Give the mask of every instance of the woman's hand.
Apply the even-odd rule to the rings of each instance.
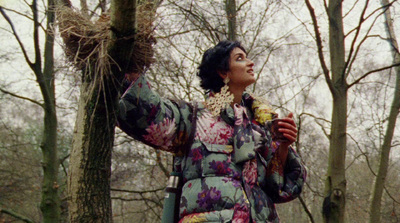
[[[293,113],[288,113],[290,114],[286,117],[280,119],[278,123],[278,131],[282,133],[283,133],[283,136],[288,140],[282,142],[281,145],[286,145],[288,146],[295,142],[297,138],[297,127],[293,119]]]
[[[281,161],[282,167],[286,166],[286,162],[288,153],[289,146],[294,142],[296,141],[297,137],[297,127],[293,119],[293,113],[290,113],[288,116],[283,118],[279,120],[278,125],[278,130],[276,131],[283,133],[283,135],[287,140],[280,141],[278,155]]]
[[[129,73],[125,74],[125,79],[129,81],[129,82],[133,82],[137,80],[137,79],[140,75],[140,74],[136,72],[131,72],[133,73]]]

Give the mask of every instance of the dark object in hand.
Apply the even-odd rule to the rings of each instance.
[[[282,132],[279,132],[279,127],[278,123],[280,122],[284,122],[284,120],[277,118],[274,119],[266,122],[266,128],[270,130],[272,138],[274,141],[287,142],[288,140],[283,134]]]

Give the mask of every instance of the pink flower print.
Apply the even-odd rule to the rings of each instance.
[[[248,125],[250,121],[249,122],[247,112],[245,108],[245,107],[237,105],[234,106],[235,121],[235,125],[244,125],[244,126]]]
[[[248,209],[247,206],[239,204],[236,204],[234,208],[234,213],[232,221],[232,223],[248,223],[249,221],[250,214]]]
[[[204,142],[212,144],[217,144],[222,145],[227,144],[229,138],[231,138],[233,134],[233,127],[232,127],[226,123],[219,117],[213,117],[210,112],[206,112],[200,117],[199,118],[197,124],[196,139],[198,139]]]
[[[170,119],[164,118],[164,120],[156,125],[154,122],[145,130],[148,132],[148,135],[144,135],[143,138],[148,142],[152,144],[160,147],[166,150],[167,150],[170,145],[171,147],[173,137],[176,130],[175,119]]]
[[[238,116],[236,120],[235,121],[235,125],[237,126],[242,125],[243,121],[243,116]]]
[[[245,182],[246,182],[251,185],[255,185],[257,180],[257,167],[256,160],[252,159],[254,160],[247,161],[244,165],[243,173]]]
[[[242,125],[243,121],[243,113],[245,113],[245,111],[244,107],[235,105],[234,107],[234,111],[236,120],[235,121],[235,125]]]

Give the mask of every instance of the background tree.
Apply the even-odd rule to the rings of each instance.
[[[46,1],[48,9],[45,17],[46,25],[44,34],[45,38],[44,48],[42,52],[40,37],[40,33],[42,26],[37,1],[33,0],[30,6],[32,17],[30,17],[33,24],[33,50],[34,60],[31,59],[28,52],[16,30],[12,21],[6,13],[4,8],[0,6],[0,11],[5,20],[9,23],[11,31],[19,45],[25,61],[36,77],[36,81],[39,86],[43,101],[41,102],[15,94],[3,89],[2,92],[9,94],[18,98],[27,100],[34,103],[42,108],[44,112],[43,127],[43,133],[40,146],[43,156],[42,165],[43,171],[42,194],[42,198],[40,206],[43,216],[43,222],[60,222],[60,200],[58,190],[59,186],[58,179],[58,173],[59,163],[57,151],[57,121],[54,76],[54,37],[52,33],[52,29],[54,21],[54,2],[51,0]]]
[[[325,183],[325,197],[323,206],[324,222],[345,222],[345,214],[346,188],[347,183],[345,174],[346,168],[347,135],[348,97],[348,90],[371,74],[380,71],[393,67],[393,65],[374,69],[358,77],[352,75],[352,67],[357,58],[361,46],[370,38],[369,34],[375,22],[366,25],[369,26],[363,34],[362,28],[371,17],[376,14],[376,10],[367,15],[369,1],[365,2],[360,11],[358,23],[346,36],[344,32],[343,22],[344,18],[343,13],[343,1],[331,0],[325,7],[329,23],[329,45],[330,69],[326,64],[324,57],[323,44],[317,21],[317,17],[310,1],[305,0],[313,22],[319,58],[326,82],[333,98],[332,111],[332,118],[329,139],[330,143],[327,176]],[[345,47],[345,41],[351,45],[347,50]],[[346,13],[351,13],[352,8]],[[354,5],[356,7],[357,1]]]
[[[13,120],[1,118],[2,127],[0,131],[1,135],[0,142],[0,173],[1,177],[0,184],[0,205],[1,209],[0,220],[7,222],[13,222],[15,219],[26,222],[39,222],[41,218],[37,205],[40,200],[42,172],[40,162],[41,161],[40,140],[42,133],[38,130],[42,130],[42,118],[38,116],[34,115],[30,117],[25,116],[22,111],[18,112],[14,111],[16,115],[14,118],[23,121],[24,125],[17,127],[11,124]],[[34,105],[26,106],[35,111]],[[14,98],[6,98],[1,101],[11,100]],[[22,195],[25,199],[20,199]]]
[[[383,143],[380,149],[380,157],[379,166],[374,183],[370,205],[370,216],[369,223],[377,223],[381,222],[381,201],[383,192],[385,185],[389,164],[389,159],[390,151],[392,147],[392,142],[396,124],[397,118],[400,111],[400,55],[399,46],[396,37],[394,29],[394,25],[391,13],[390,6],[393,4],[386,0],[382,0],[381,3],[382,3],[385,17],[385,26],[387,35],[387,39],[391,49],[393,57],[393,64],[397,64],[394,70],[396,76],[394,89],[393,100],[390,107],[390,112],[386,122],[387,124],[386,131],[384,137]]]
[[[232,41],[237,40],[236,35],[237,25],[236,21],[237,11],[236,4],[236,0],[225,0],[225,8],[227,16],[227,20],[228,34],[227,39],[232,40]]]

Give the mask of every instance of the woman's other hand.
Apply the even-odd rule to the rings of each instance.
[[[282,166],[286,166],[286,161],[289,150],[289,146],[294,142],[296,141],[297,137],[297,127],[293,119],[293,113],[289,113],[288,117],[281,118],[278,123],[278,132],[283,133],[283,136],[287,139],[285,140],[280,141],[279,148],[278,156],[281,160]]]
[[[125,74],[125,79],[130,82],[133,82],[137,80],[137,79],[140,75],[140,74],[136,72],[131,72],[133,73],[129,73]]]
[[[288,113],[290,114],[286,117],[282,118],[281,119],[278,124],[278,131],[282,133],[284,133],[283,134],[287,140],[286,142],[286,140],[281,143],[281,145],[286,145],[288,146],[295,142],[297,138],[297,127],[293,119],[293,113]]]

